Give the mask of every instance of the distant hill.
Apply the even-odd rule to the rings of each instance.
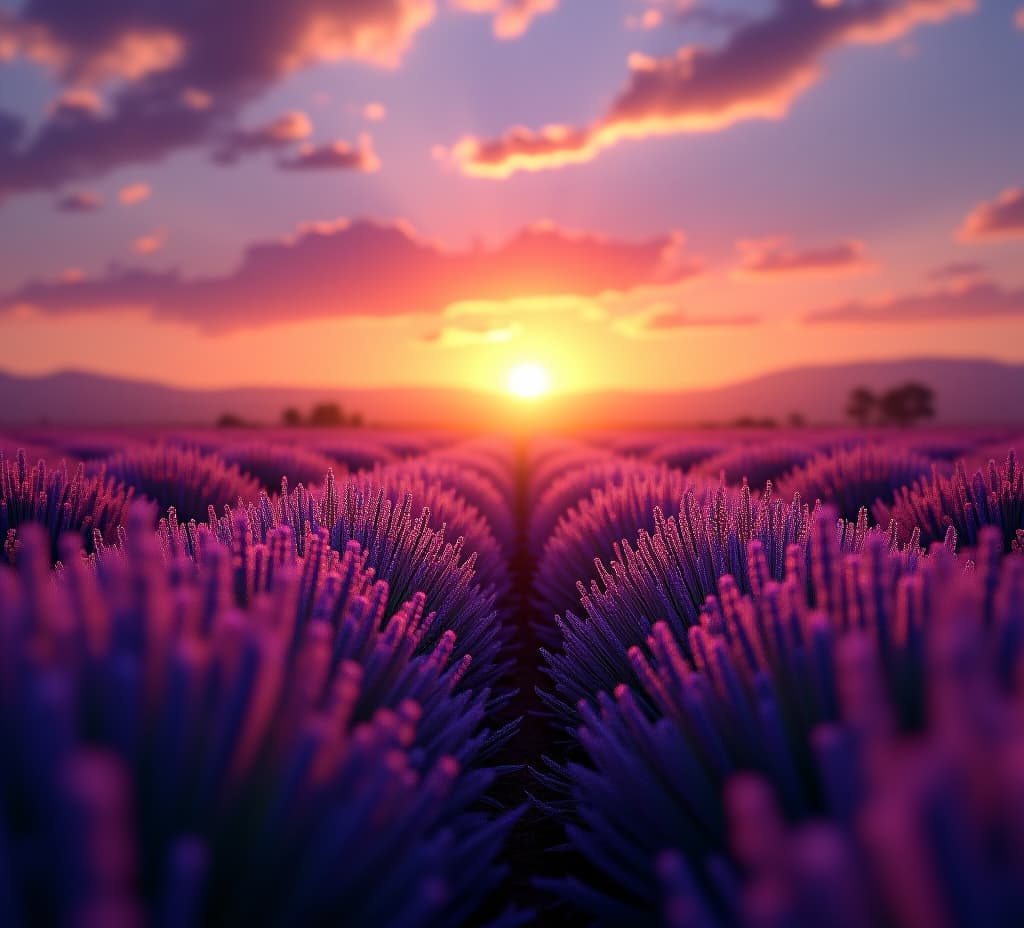
[[[879,391],[914,378],[935,388],[938,423],[995,424],[1024,422],[1024,366],[985,360],[933,359],[926,358],[787,369],[728,386],[668,393],[605,391],[546,398],[532,405],[496,394],[454,389],[420,388],[369,389],[251,388],[196,390],[70,371],[35,378],[0,373],[0,424],[163,425],[209,425],[227,411],[251,421],[276,424],[284,407],[293,406],[305,410],[318,401],[334,401],[363,414],[369,423],[396,425],[438,425],[491,428],[530,421],[553,427],[651,426],[727,422],[741,416],[772,417],[782,421],[792,412],[799,412],[812,424],[842,422],[844,404],[851,388],[862,385]]]

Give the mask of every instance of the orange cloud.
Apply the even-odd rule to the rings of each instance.
[[[637,243],[617,242],[597,236],[570,232],[547,222],[530,226],[496,248],[451,251],[418,236],[408,224],[340,221],[304,225],[292,239],[250,245],[235,271],[218,277],[186,278],[176,271],[161,272],[112,266],[104,275],[56,287],[52,281],[34,281],[0,298],[0,309],[28,305],[49,314],[146,308],[156,317],[187,321],[206,330],[239,329],[308,318],[436,313],[463,301],[501,301],[524,297],[597,296],[677,283],[699,273],[699,265],[684,250],[682,236],[673,233]]]
[[[719,131],[741,121],[757,118],[776,119],[784,117],[795,99],[820,79],[826,53],[841,45],[886,43],[901,38],[921,23],[934,22],[975,9],[975,0],[892,0],[859,4],[822,4],[814,0],[788,0],[766,17],[741,23],[720,48],[686,47],[665,58],[630,55],[628,83],[602,117],[584,127],[555,125],[536,130],[518,126],[491,140],[466,135],[442,155],[467,175],[503,179],[518,171],[540,171],[588,161],[604,150],[625,140],[665,135]]]
[[[694,313],[672,305],[660,304],[647,311],[634,316],[628,316],[617,321],[614,327],[620,334],[630,338],[648,338],[696,328],[743,327],[759,324],[761,320],[758,316],[751,314],[724,316],[717,316],[713,314]]]
[[[166,242],[166,233],[162,230],[158,230],[154,232],[139,237],[134,240],[132,248],[137,254],[144,255],[152,254],[161,250],[164,246]]]
[[[387,114],[386,108],[382,103],[376,102],[368,102],[363,109],[363,114],[366,119],[370,121],[381,121],[385,119]]]
[[[1024,188],[1010,188],[1005,190],[994,200],[981,203],[968,214],[957,233],[959,239],[966,242],[1017,238],[1024,237]]]
[[[145,183],[140,182],[124,186],[119,192],[118,197],[120,202],[125,205],[133,205],[144,201],[150,197],[151,193],[151,189],[149,185]]]
[[[517,38],[523,35],[536,17],[554,11],[558,5],[558,0],[450,0],[450,5],[460,11],[474,13],[493,14],[493,33],[498,38],[507,40]]]
[[[983,318],[1024,317],[1024,288],[1007,289],[992,281],[973,277],[954,279],[953,283],[945,288],[885,297],[870,301],[855,301],[815,311],[805,316],[804,321],[810,323],[883,323],[932,324],[936,322],[968,320]]]
[[[785,238],[773,237],[762,239],[737,241],[737,247],[741,255],[740,273],[761,276],[786,276],[796,274],[831,274],[855,272],[873,267],[866,257],[863,243],[854,239],[834,245],[816,248],[792,249]]]
[[[1014,18],[1014,22],[1017,28],[1024,31],[1024,5],[1016,11]]]

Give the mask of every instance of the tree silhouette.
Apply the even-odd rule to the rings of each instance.
[[[919,420],[933,418],[935,414],[933,389],[925,384],[913,381],[886,391],[878,402],[884,424],[910,426]]]
[[[879,398],[869,389],[862,386],[851,390],[845,409],[845,414],[859,425],[863,427],[869,424],[873,415],[879,406]]]
[[[344,426],[345,418],[341,405],[331,402],[324,402],[314,406],[310,412],[309,425],[320,427],[327,427]]]
[[[302,414],[296,407],[287,407],[282,413],[282,422],[285,427],[297,427],[302,425]]]

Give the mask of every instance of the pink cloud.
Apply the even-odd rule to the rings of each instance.
[[[111,267],[104,275],[70,284],[55,285],[52,281],[34,281],[0,298],[0,308],[30,306],[44,313],[58,314],[132,308],[149,310],[155,317],[183,321],[211,331],[253,327],[305,318],[436,313],[460,301],[500,301],[514,298],[569,295],[592,296],[676,283],[700,273],[700,262],[685,252],[682,236],[673,233],[637,243],[617,242],[593,235],[573,233],[547,223],[530,226],[496,248],[451,251],[420,237],[407,224],[339,221],[304,225],[292,239],[250,245],[235,271],[219,277],[186,278],[177,271],[150,271],[138,268]]]
[[[586,126],[550,125],[537,130],[516,126],[496,138],[462,137],[443,156],[467,175],[501,179],[519,171],[540,171],[593,160],[600,152],[625,140],[655,136],[719,131],[746,119],[782,119],[799,96],[820,80],[827,53],[842,45],[888,43],[902,38],[918,25],[974,10],[976,0],[873,0],[863,3],[824,4],[816,0],[785,0],[770,14],[758,20],[742,21],[719,48],[685,47],[665,58],[631,55],[629,80],[603,116]]]
[[[166,242],[166,233],[162,230],[158,230],[153,232],[139,237],[134,240],[132,248],[135,253],[142,255],[147,255],[155,253],[162,250]]]
[[[741,240],[736,244],[741,254],[741,270],[743,274],[774,276],[786,276],[796,274],[834,274],[861,271],[872,266],[865,256],[865,249],[862,242],[855,240],[846,241],[833,245],[815,248],[793,249],[785,238],[774,237],[754,240]]]
[[[1024,188],[1008,188],[993,200],[981,203],[968,214],[958,232],[958,238],[963,241],[982,241],[1024,237]]]

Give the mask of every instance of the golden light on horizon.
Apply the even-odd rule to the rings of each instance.
[[[550,379],[547,371],[539,363],[529,361],[517,364],[509,371],[506,384],[508,391],[515,396],[524,399],[537,399],[550,391]]]

